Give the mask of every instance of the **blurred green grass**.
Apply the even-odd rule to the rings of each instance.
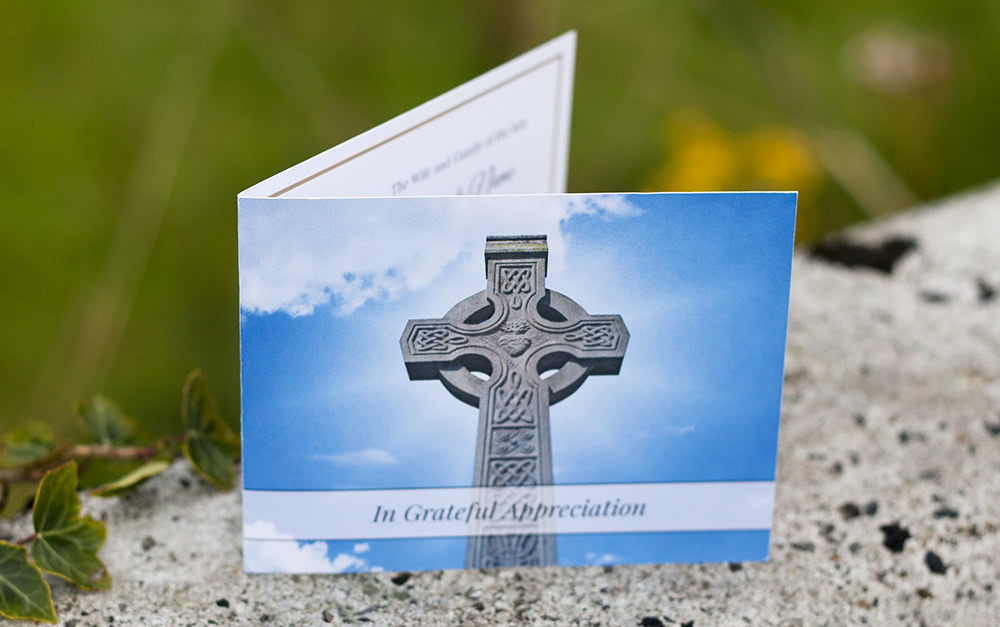
[[[236,427],[239,410],[235,194],[255,182],[369,128],[573,27],[580,34],[568,189],[578,192],[700,187],[686,172],[707,173],[715,160],[694,168],[686,154],[729,154],[740,167],[713,171],[712,187],[772,186],[800,171],[810,172],[798,232],[804,241],[857,221],[989,181],[1000,175],[1000,89],[995,77],[1000,48],[1000,3],[989,1],[758,2],[713,0],[590,2],[497,1],[449,4],[422,0],[404,3],[153,2],[129,5],[62,1],[12,4],[0,26],[5,47],[0,59],[0,188],[0,430],[41,418],[64,434],[73,431],[69,402],[102,390],[156,434],[177,430],[183,376],[196,365],[207,371],[226,418]],[[807,165],[768,177],[768,151],[752,148],[758,137],[778,138],[777,149]],[[699,151],[707,136],[715,153]]]

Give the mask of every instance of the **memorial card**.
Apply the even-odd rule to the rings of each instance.
[[[238,200],[243,462],[244,569],[252,573],[307,573],[561,565],[566,566],[767,559],[771,524],[796,197],[790,193],[564,194],[575,36],[569,33],[416,109],[244,192]]]

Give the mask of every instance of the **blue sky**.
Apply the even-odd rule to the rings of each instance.
[[[355,572],[456,569],[465,567],[466,538],[422,539],[308,542],[279,541],[249,544],[245,552],[250,572]],[[765,530],[739,531],[648,533],[587,534],[561,535],[558,539],[558,565],[569,566],[690,562],[763,561],[768,555],[769,532]]]
[[[311,490],[470,486],[472,476],[478,411],[454,399],[437,381],[408,381],[398,341],[407,319],[441,317],[455,302],[484,288],[483,246],[486,234],[547,233],[551,252],[547,286],[568,295],[593,314],[621,314],[631,336],[619,376],[591,376],[574,395],[550,409],[555,483],[772,480],[774,476],[794,222],[795,194],[731,193],[357,199],[240,199],[240,229],[242,404],[245,490]],[[586,554],[622,556],[629,544],[619,536],[606,547],[570,551],[577,563],[587,563]],[[760,535],[745,540],[750,554],[760,554]],[[560,552],[583,541],[560,539]]]
[[[546,285],[572,297],[591,312],[621,314],[632,336],[619,376],[590,377],[573,396],[550,409],[556,483],[740,480],[773,479],[790,266],[794,197],[771,194],[628,195],[629,211],[578,213],[557,223],[562,235],[549,233],[552,261]],[[448,251],[449,240],[411,243],[444,259],[437,274],[417,289],[380,288],[358,306],[354,287],[344,296],[327,288],[328,301],[291,316],[286,308],[264,313],[244,301],[241,319],[245,488],[263,489],[324,489],[462,486],[470,483],[478,412],[452,398],[437,381],[408,381],[397,341],[408,318],[440,317],[452,303],[485,287],[481,237],[468,238],[479,243],[478,250]],[[292,209],[307,201],[297,200],[285,207],[241,208],[241,270],[249,268],[243,230],[252,211],[294,213],[288,220],[311,233],[336,233],[343,213],[385,214],[384,200],[315,201],[308,211]],[[442,213],[434,204],[461,203],[465,213],[477,212],[490,232],[490,213],[476,208],[478,198],[394,199],[393,203],[425,204],[414,212]],[[372,238],[384,237],[392,222],[371,214]],[[359,282],[377,283],[376,271],[358,271]],[[267,238],[281,237],[273,227],[264,230]]]

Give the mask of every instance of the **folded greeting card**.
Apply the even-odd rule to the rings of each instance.
[[[329,151],[258,184],[238,196],[243,459],[244,563],[248,572],[330,572],[542,565],[573,565],[766,559],[770,532],[796,196],[792,193],[564,194],[575,36],[570,33]]]

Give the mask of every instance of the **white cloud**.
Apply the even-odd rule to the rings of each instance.
[[[344,466],[365,466],[388,465],[398,464],[399,460],[390,452],[383,449],[373,448],[366,448],[358,450],[335,454],[321,454],[313,455],[314,458],[330,461],[337,465]]]
[[[603,195],[583,195],[569,197],[566,207],[566,218],[577,214],[592,215],[602,215],[606,217],[630,217],[640,215],[642,211],[630,202],[624,195],[607,194]]]
[[[335,556],[331,563],[332,571],[336,573],[345,572],[349,570],[358,571],[368,570],[368,565],[367,561],[354,555],[345,553],[342,553]]]
[[[354,545],[353,552],[357,554],[362,554],[368,552],[370,549],[370,545],[367,543],[359,543]]]
[[[328,553],[328,545],[325,541],[297,542],[290,536],[278,532],[273,522],[259,520],[244,526],[244,560],[247,570],[251,572],[302,573],[382,572],[382,567],[372,565],[365,559],[353,554],[343,553],[338,554],[331,559]],[[367,543],[355,545],[355,553],[367,551],[369,547]],[[268,540],[254,540],[255,537],[268,538]],[[357,551],[360,546],[365,547],[364,551]]]
[[[586,561],[590,564],[597,565],[607,565],[621,562],[622,558],[616,555],[609,553],[603,553],[603,554],[592,552],[588,552],[585,556]]]
[[[262,206],[248,201],[239,213],[240,292],[241,310],[262,314],[281,311],[293,316],[311,315],[317,307],[333,302],[339,315],[348,315],[371,300],[382,301],[395,299],[406,291],[419,289],[432,283],[448,265],[463,255],[481,255],[486,234],[519,233],[547,233],[551,247],[557,251],[564,245],[560,227],[574,215],[599,215],[609,218],[637,215],[641,211],[621,195],[552,196],[470,197],[433,201],[413,199],[406,203],[389,202],[383,199],[369,199],[270,201]],[[550,263],[558,264],[560,259],[550,257]]]

